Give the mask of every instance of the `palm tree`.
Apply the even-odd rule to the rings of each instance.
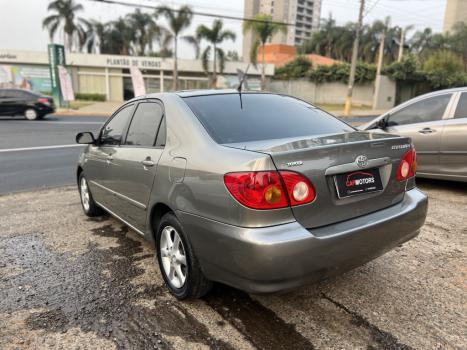
[[[148,53],[148,50],[151,51],[153,42],[155,37],[160,34],[160,27],[156,24],[151,15],[144,13],[139,9],[136,9],[135,12],[128,14],[127,18],[129,22],[129,26],[132,28],[133,34],[133,42],[134,50],[136,55],[142,56]]]
[[[100,22],[95,20],[89,20],[89,26],[86,32],[86,40],[85,45],[87,53],[104,53],[104,42],[106,41],[108,34],[109,24]]]
[[[265,46],[268,40],[270,40],[276,33],[281,32],[286,33],[287,31],[286,25],[281,23],[277,23],[272,21],[272,16],[265,14],[257,14],[254,18],[254,20],[248,21],[250,20],[245,21],[243,27],[244,33],[251,31],[256,40],[251,50],[250,55],[250,60],[255,66],[257,63],[257,54],[258,48],[261,44],[262,52],[262,61],[261,84],[261,89],[264,90],[266,82],[265,73]]]
[[[185,4],[176,11],[166,6],[162,6],[157,9],[157,14],[161,14],[167,18],[169,26],[169,29],[173,38],[174,43],[173,46],[173,60],[174,64],[173,73],[173,86],[174,90],[178,90],[178,57],[177,50],[178,38],[181,32],[185,29],[190,26],[193,17],[193,13],[190,7]]]
[[[217,61],[219,61],[219,71],[223,72],[225,61],[225,54],[223,50],[218,47],[222,42],[229,39],[235,41],[236,36],[235,33],[229,30],[223,30],[223,21],[218,19],[214,19],[212,28],[209,28],[204,25],[198,25],[196,37],[206,40],[210,44],[206,47],[201,56],[203,68],[208,74],[209,69],[208,66],[211,50],[213,54],[213,69],[211,81],[211,86],[215,88],[217,81]]]
[[[122,55],[132,55],[133,51],[132,45],[135,40],[136,34],[134,28],[129,25],[127,19],[121,17],[111,23],[112,30],[110,35],[114,41],[108,43],[112,48],[113,52]]]
[[[47,10],[54,13],[46,17],[43,21],[43,27],[48,29],[50,38],[52,42],[58,29],[62,27],[64,35],[64,46],[69,51],[73,50],[74,43],[77,48],[81,48],[85,41],[85,27],[89,27],[89,23],[84,19],[80,17],[76,17],[76,13],[83,11],[83,6],[75,2],[75,0],[55,0],[50,2]]]
[[[182,37],[183,41],[184,40],[194,48],[195,52],[195,58],[199,60],[201,48],[200,43],[201,39],[198,37],[194,35],[187,35]]]

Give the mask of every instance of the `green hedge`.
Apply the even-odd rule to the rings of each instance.
[[[285,80],[303,78],[307,78],[311,81],[316,83],[333,82],[340,82],[347,83],[350,75],[350,65],[347,63],[339,63],[329,66],[321,66],[313,67],[310,61],[306,57],[298,56],[298,57],[284,66],[276,69],[274,78]],[[376,73],[376,69],[375,65],[359,62],[357,65],[355,81],[358,83],[366,83],[374,81]]]
[[[105,94],[91,93],[76,93],[75,95],[75,99],[78,100],[97,101],[106,101],[106,96]]]

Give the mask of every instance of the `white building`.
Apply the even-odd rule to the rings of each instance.
[[[65,59],[71,75],[74,89],[76,93],[90,93],[104,95],[107,100],[120,101],[132,98],[134,94],[130,73],[130,66],[136,66],[142,71],[147,93],[169,91],[173,88],[173,62],[171,58],[163,59],[155,57],[146,57],[68,53]],[[51,88],[48,63],[48,55],[46,51],[42,52],[10,50],[0,49],[0,65],[3,71],[11,72],[11,79],[15,85],[20,86],[25,81],[36,91],[50,94]],[[193,60],[179,59],[178,63],[179,75],[179,90],[208,88],[208,78],[202,67],[201,60]],[[218,84],[222,83],[222,87],[236,87],[238,83],[238,74],[237,69],[245,70],[248,65],[244,62],[229,62],[225,64],[224,72],[218,78]],[[250,66],[248,73],[250,87],[259,86],[260,70]],[[274,73],[274,65],[270,64],[266,66],[266,74],[271,77]]]

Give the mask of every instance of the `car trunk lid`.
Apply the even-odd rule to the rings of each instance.
[[[314,228],[331,224],[363,215],[394,205],[403,199],[406,183],[397,181],[396,175],[401,159],[411,146],[410,139],[388,134],[382,134],[363,132],[350,132],[307,138],[259,141],[239,144],[226,144],[226,146],[245,149],[269,154],[273,160],[278,170],[284,170],[295,171],[304,175],[311,181],[316,191],[316,199],[311,203],[292,207],[295,218],[306,228]],[[350,175],[361,171],[372,172],[368,169],[375,169],[381,179],[382,191],[353,195],[346,197],[339,196],[336,185],[336,177],[340,174]],[[357,164],[359,155],[367,159],[367,164]]]

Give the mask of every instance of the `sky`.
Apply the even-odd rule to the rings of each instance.
[[[47,6],[50,0],[0,0],[0,50],[8,49],[42,51],[46,50],[46,46],[49,42],[48,33],[42,29],[42,19],[47,16]],[[442,26],[446,4],[446,0],[366,0],[367,13],[364,19],[365,23],[391,16],[392,24],[403,26],[414,25],[415,30],[430,27],[436,32],[442,31]],[[242,17],[244,0],[120,0],[125,2],[157,6],[162,4],[175,7],[188,3],[195,11]],[[359,0],[322,0],[322,6],[321,17],[327,17],[331,14],[338,24],[344,24],[349,21],[356,21],[358,16]],[[98,3],[88,0],[74,0],[83,4],[85,10],[79,16],[89,19],[96,19],[102,21],[109,21],[124,15],[133,9],[123,6]],[[240,21],[224,19],[224,26],[237,34],[237,39],[234,43],[228,42],[222,46],[227,50],[236,50],[241,56],[242,46],[242,25]],[[184,34],[193,34],[199,24],[211,25],[213,17],[195,16],[192,25]],[[179,54],[182,58],[193,58],[194,52],[192,48],[186,44],[180,43]]]

